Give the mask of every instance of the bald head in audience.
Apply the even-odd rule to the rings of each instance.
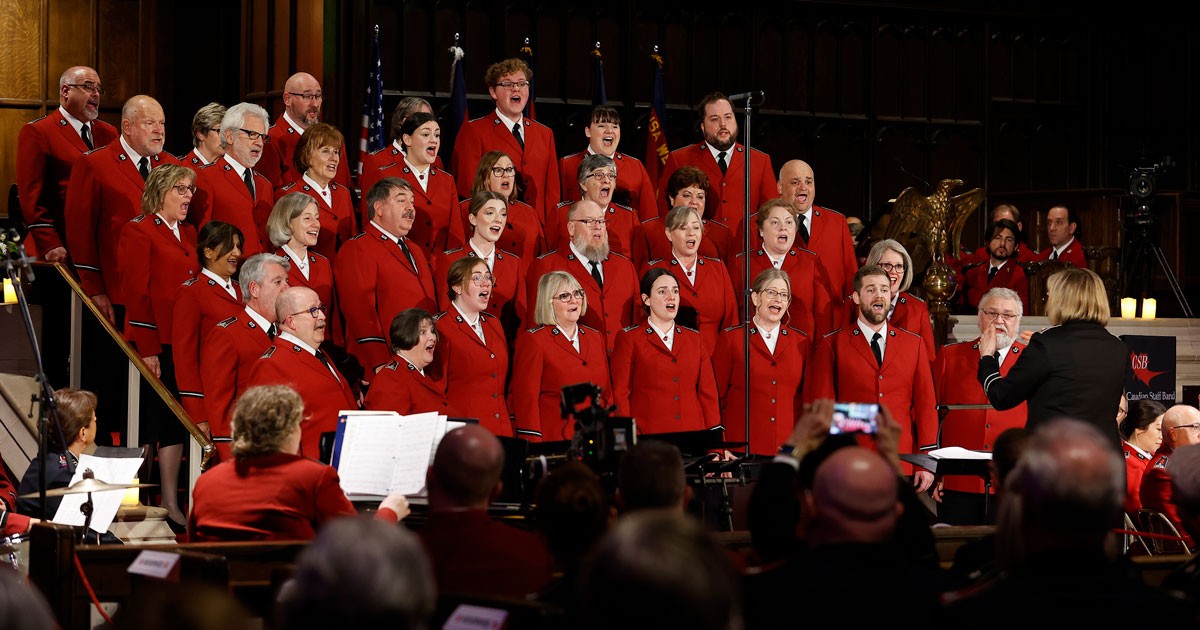
[[[1185,446],[1200,443],[1200,429],[1196,429],[1194,425],[1200,424],[1200,409],[1187,405],[1179,404],[1169,408],[1163,416],[1162,427],[1163,440],[1162,447],[1173,450]]]
[[[427,484],[430,508],[435,511],[459,508],[486,509],[489,504],[501,491],[501,475],[504,464],[504,452],[501,443],[489,430],[473,424],[448,432],[440,443],[433,462],[427,473]]]
[[[817,468],[811,493],[806,496],[813,518],[809,530],[810,542],[815,545],[849,542],[868,543],[881,543],[890,540],[904,508],[898,499],[897,474],[878,453],[859,447],[847,447],[838,450]]]
[[[1200,538],[1200,445],[1190,445],[1177,449],[1167,464],[1167,470],[1171,478],[1173,493],[1172,498],[1178,508],[1185,527],[1194,540]]]

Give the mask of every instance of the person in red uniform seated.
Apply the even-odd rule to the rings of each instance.
[[[214,102],[201,107],[193,117],[191,130],[194,149],[180,160],[195,170],[213,163],[224,155],[224,148],[221,143],[220,130],[220,124],[227,110],[224,105]]]
[[[675,171],[667,180],[667,202],[671,208],[682,206],[694,208],[701,216],[705,234],[700,246],[699,255],[726,261],[732,260],[734,251],[740,249],[740,245],[732,242],[733,237],[728,227],[723,223],[705,216],[707,194],[711,184],[703,171],[695,167],[685,166]],[[663,225],[665,213],[643,221],[642,228],[647,240],[648,255],[650,259],[661,259],[670,255],[671,243],[665,236]]]
[[[468,425],[447,433],[440,443],[426,477],[429,508],[428,519],[418,532],[432,564],[439,594],[449,594],[520,599],[545,587],[551,581],[553,561],[545,545],[537,534],[519,529],[489,517],[487,511],[490,502],[499,496],[502,488],[500,479],[504,464],[504,451],[499,440],[485,428],[477,425]]]
[[[21,127],[17,142],[16,180],[21,212],[33,243],[27,246],[27,255],[36,255],[48,262],[67,262],[64,208],[68,184],[74,164],[83,154],[95,148],[106,146],[117,138],[117,130],[111,125],[98,119],[100,98],[104,91],[99,76],[94,69],[84,66],[74,66],[64,71],[59,80],[59,108]]]
[[[640,221],[631,209],[613,203],[617,173],[615,162],[611,158],[601,155],[588,155],[580,163],[577,176],[577,188],[581,191],[582,199],[594,202],[605,210],[605,217],[611,251],[618,253],[632,261],[637,268],[648,260],[646,239]],[[560,249],[569,240],[567,215],[573,204],[565,202],[557,206],[548,221],[545,233],[548,248]]]
[[[797,221],[794,205],[785,199],[777,198],[768,201],[760,208],[755,218],[762,244],[749,258],[751,280],[766,269],[774,268],[786,271],[791,281],[792,299],[790,303],[788,324],[810,334],[810,338],[816,340],[821,335],[837,328],[834,318],[840,310],[835,307],[840,300],[836,296],[824,264],[816,254],[796,245]],[[746,255],[738,254],[731,268],[731,278],[741,311],[746,298],[744,290]]]
[[[638,280],[636,270],[627,258],[609,251],[607,227],[604,210],[598,204],[585,199],[572,205],[567,218],[567,230],[571,237],[567,247],[544,254],[532,265],[526,284],[530,291],[536,290],[539,278],[551,271],[564,271],[575,277],[587,294],[587,302],[593,307],[580,319],[583,324],[602,332],[609,354],[613,349],[617,335],[623,327],[632,325],[635,320]],[[532,307],[538,298],[531,294],[527,302]]]
[[[47,491],[67,487],[76,471],[80,456],[95,442],[97,434],[97,420],[96,415],[97,397],[92,391],[64,388],[54,391],[57,408],[56,424],[48,427],[48,452],[37,456],[30,463],[20,481],[15,500],[15,510],[21,514],[36,518],[53,519],[61,502],[61,497],[47,497],[46,512],[42,512],[37,494],[42,486],[39,482],[39,459],[45,459],[45,487]]]
[[[1187,405],[1180,404],[1170,407],[1164,414],[1161,426],[1162,434],[1162,443],[1144,471],[1140,491],[1141,507],[1163,513],[1181,533],[1189,549],[1193,548],[1193,540],[1183,525],[1178,509],[1172,499],[1172,488],[1170,475],[1166,468],[1173,452],[1181,447],[1200,443],[1200,409]]]
[[[510,157],[499,151],[489,151],[481,158],[472,188],[472,196],[460,202],[460,209],[465,235],[471,235],[470,209],[471,199],[480,192],[492,192],[500,195],[507,201],[507,214],[505,228],[497,245],[502,249],[517,254],[522,262],[522,275],[526,274],[533,261],[545,250],[545,240],[543,236],[542,217],[529,205],[520,201],[516,183],[516,170]]]
[[[715,350],[719,333],[724,329],[737,324],[740,319],[732,282],[727,269],[719,260],[700,256],[699,251],[705,234],[699,212],[692,207],[680,206],[672,209],[665,218],[666,234],[672,246],[669,258],[649,262],[649,267],[668,269],[680,282],[681,312],[676,318],[687,326],[698,329],[706,347]]]
[[[522,200],[534,207],[543,223],[561,199],[557,155],[553,133],[548,127],[522,116],[530,96],[529,86],[534,71],[521,59],[507,59],[488,66],[484,79],[497,108],[488,115],[471,121],[462,126],[455,141],[452,164],[460,197],[469,197],[472,193],[472,179],[482,155],[487,151],[500,150],[512,158],[517,171]]]
[[[450,306],[436,317],[442,350],[433,368],[435,378],[444,379],[451,412],[453,416],[479,419],[479,424],[497,435],[512,437],[513,430],[505,396],[508,384],[509,350],[499,319],[486,312],[493,288],[493,275],[484,259],[467,256],[454,261],[446,272],[446,283]]]
[[[1123,439],[1122,445],[1125,463],[1127,485],[1125,503],[1125,513],[1136,516],[1142,506],[1140,495],[1141,482],[1150,461],[1163,442],[1163,419],[1166,409],[1160,402],[1149,399],[1141,399],[1130,405],[1130,411],[1118,426]]]
[[[264,146],[268,143],[267,129],[268,119],[266,111],[258,105],[243,102],[229,108],[222,120],[220,136],[226,154],[219,160],[199,170],[198,189],[190,222],[199,228],[209,221],[217,220],[236,225],[245,236],[243,251],[248,256],[271,250],[265,231],[265,224],[275,199],[273,186],[267,178],[254,170],[263,155]]]
[[[892,303],[887,317],[891,324],[918,334],[925,343],[928,356],[931,362],[936,358],[937,349],[934,340],[929,310],[924,301],[907,290],[911,287],[914,274],[911,256],[903,245],[891,238],[874,243],[867,257],[864,265],[878,265],[887,272],[891,285]]]
[[[362,165],[360,180],[360,188],[369,189],[363,182],[362,177],[367,177],[372,173],[390,165],[403,162],[406,149],[402,143],[400,129],[409,116],[420,112],[433,114],[433,110],[428,101],[419,97],[405,97],[398,102],[391,115],[389,125],[390,129],[389,134],[392,140],[391,144],[375,151],[361,155]],[[446,170],[439,155],[433,165],[440,170]]]
[[[305,287],[289,287],[280,294],[276,301],[279,333],[274,343],[262,356],[251,372],[248,386],[280,384],[289,386],[301,394],[308,412],[304,422],[304,435],[300,453],[307,457],[318,457],[321,434],[335,431],[340,410],[358,410],[359,405],[348,380],[319,349],[325,337],[326,323],[326,310],[315,292]]]
[[[242,234],[236,226],[218,221],[211,221],[201,229],[195,251],[201,266],[200,273],[184,283],[179,292],[172,317],[171,334],[177,382],[179,386],[180,402],[195,424],[204,425],[209,422],[200,367],[200,350],[208,342],[207,335],[218,322],[242,312],[243,298],[238,282],[234,279],[241,261]]]
[[[715,379],[709,351],[698,332],[674,323],[680,302],[678,282],[669,270],[653,267],[642,276],[640,297],[646,314],[644,324],[624,329],[618,336],[610,361],[613,383],[613,401],[617,408],[617,415],[635,417],[639,434],[648,434],[723,429]]]
[[[713,184],[707,201],[712,210],[705,215],[724,222],[734,234],[739,232],[743,218],[749,209],[758,208],[762,203],[776,195],[776,183],[770,156],[758,150],[752,152],[750,163],[750,200],[745,200],[745,146],[737,143],[738,125],[731,103],[725,95],[719,92],[713,92],[702,99],[696,108],[699,115],[699,126],[704,141],[671,152],[664,166],[658,188],[660,194],[667,189],[666,182],[671,173],[684,166],[692,166],[702,169]],[[664,198],[660,199],[659,210],[662,215],[669,210]]]
[[[615,108],[604,105],[597,105],[592,109],[589,125],[583,129],[589,144],[584,151],[563,158],[558,162],[561,182],[562,201],[577,201],[582,198],[576,184],[579,165],[587,155],[603,155],[614,160],[618,175],[613,199],[615,203],[633,209],[640,222],[659,216],[654,187],[657,182],[652,182],[642,162],[634,157],[617,152],[621,137],[621,121],[619,112]]]
[[[319,122],[323,100],[323,93],[320,82],[313,75],[303,72],[298,72],[287,79],[281,96],[284,106],[284,112],[270,128],[270,142],[264,148],[262,162],[259,166],[260,171],[270,182],[273,187],[277,188],[300,178],[302,172],[294,169],[294,153],[299,140],[308,129]],[[352,184],[344,144],[339,147],[340,157],[336,179],[338,184],[348,189]]]
[[[305,286],[315,291],[322,303],[330,306],[331,319],[336,312],[337,306],[334,290],[334,274],[331,260],[314,249],[324,233],[318,202],[307,194],[294,192],[282,196],[276,203],[267,223],[267,232],[274,247],[274,254],[289,260],[288,281],[289,286]],[[336,330],[333,337],[337,337]]]
[[[379,372],[366,397],[365,404],[366,409],[394,411],[402,415],[429,412],[436,412],[442,415],[450,415],[446,394],[445,382],[434,378],[426,369],[433,363],[439,336],[434,318],[428,311],[412,308],[399,313],[391,324],[390,337],[393,351],[398,358],[391,361]]]
[[[600,332],[579,323],[588,308],[586,292],[572,275],[563,271],[551,271],[537,281],[537,297],[532,309],[532,316],[535,327],[521,333],[517,340],[509,405],[514,413],[517,436],[534,441],[570,440],[574,434],[574,423],[561,417],[560,406],[563,386],[589,381],[606,392],[612,393],[608,357],[603,336]]]
[[[1001,219],[1007,219],[1013,221],[1018,227],[1018,242],[1014,246],[1016,262],[1026,263],[1037,260],[1038,253],[1026,244],[1022,242],[1024,230],[1019,209],[1011,204],[997,204],[992,210],[989,216],[989,225]],[[985,243],[972,253],[955,256],[947,256],[946,262],[957,271],[967,264],[987,261],[989,256],[988,244]]]
[[[129,99],[122,108],[121,136],[102,149],[90,152],[76,162],[72,169],[64,209],[67,225],[67,246],[83,289],[114,325],[121,326],[123,318],[118,318],[114,306],[123,306],[117,260],[121,233],[129,222],[141,213],[145,181],[151,170],[162,164],[178,164],[174,157],[163,151],[165,132],[165,116],[159,103],[151,97],[139,95]]]
[[[277,316],[275,305],[279,294],[288,288],[290,263],[287,258],[270,254],[259,254],[246,259],[239,274],[239,282],[245,302],[244,308],[235,315],[221,321],[209,331],[200,347],[200,372],[206,413],[197,425],[213,439],[220,462],[230,458],[231,424],[234,405],[241,392],[247,390],[251,372],[260,357],[272,344],[276,334]]]
[[[527,294],[524,275],[529,266],[516,254],[502,249],[500,244],[504,237],[507,220],[506,216],[508,206],[504,195],[483,191],[476,193],[469,201],[469,218],[471,231],[466,246],[442,251],[435,259],[434,274],[443,278],[454,261],[464,257],[476,258],[485,262],[493,277],[493,286],[488,298],[487,312],[499,318],[508,342],[514,341],[522,319],[525,315]],[[448,310],[451,299],[447,294],[439,294],[439,300],[442,310]]]
[[[833,210],[815,205],[816,188],[814,171],[810,165],[801,160],[793,160],[784,164],[780,171],[778,189],[780,196],[794,205],[797,211],[797,245],[815,252],[825,266],[829,278],[832,296],[836,301],[835,306],[853,312],[855,306],[846,302],[853,291],[853,278],[859,266],[845,216]],[[793,273],[793,284],[797,280]]]
[[[298,141],[294,154],[293,164],[296,172],[301,174],[297,180],[276,189],[275,194],[276,201],[289,193],[298,192],[311,196],[318,204],[322,233],[315,248],[317,252],[331,260],[340,246],[359,232],[358,225],[350,189],[335,181],[341,157],[339,150],[343,143],[342,133],[326,123],[318,123],[311,126]]]
[[[1050,245],[1039,253],[1036,260],[1060,260],[1070,263],[1079,269],[1088,267],[1083,244],[1079,242],[1076,236],[1079,220],[1074,211],[1062,206],[1055,206],[1048,211],[1046,217],[1047,234]]]
[[[1024,427],[1027,414],[1025,403],[1004,411],[992,409],[945,409],[941,424],[941,446],[955,446],[978,451],[992,451],[999,435],[1008,429]],[[946,406],[987,404],[987,397],[974,375],[978,365],[980,338],[944,345],[933,364],[934,383],[939,405]],[[991,329],[995,331],[1002,375],[1007,375],[1025,350],[1023,344],[1018,343],[1023,306],[1019,296],[1013,290],[997,287],[983,295],[977,317],[980,332]],[[943,505],[938,511],[939,517],[944,522],[962,521],[973,524],[984,523],[984,485],[981,479],[965,476],[953,476],[941,479],[943,490],[941,497]]]
[[[828,334],[816,344],[804,388],[804,400],[829,399],[848,402],[871,402],[887,406],[900,428],[898,453],[917,453],[935,448],[938,440],[937,400],[924,344],[916,334],[888,324],[887,315],[891,300],[891,283],[886,272],[879,266],[861,267],[854,277],[855,292],[851,299],[861,313],[854,325]],[[925,492],[932,486],[934,479],[932,473],[901,463],[904,474],[911,475],[917,492]]]
[[[131,221],[121,235],[118,263],[122,294],[126,299],[125,335],[134,345],[148,367],[170,392],[178,396],[174,343],[180,335],[173,333],[184,283],[195,278],[199,270],[196,255],[197,243],[194,229],[185,222],[194,190],[195,173],[189,168],[167,163],[151,172],[143,197],[143,215]],[[144,444],[159,444],[158,458],[163,487],[163,501],[170,519],[182,527],[187,517],[178,507],[176,488],[186,432],[151,390],[141,396],[150,406],[142,411],[147,421],[143,423],[146,431],[140,436]],[[195,365],[196,356],[192,355],[179,358]]]
[[[250,388],[237,402],[233,424],[233,459],[217,465],[197,479],[193,495],[193,506],[188,521],[189,541],[200,542],[286,540],[311,540],[322,526],[338,517],[355,517],[357,512],[343,492],[335,468],[297,454],[302,440],[302,426],[306,409],[302,396],[287,386],[275,385]],[[395,523],[410,513],[408,502],[402,494],[395,493],[384,498],[374,518]]]
[[[988,236],[988,244],[989,256],[986,262],[965,268],[964,272],[965,284],[963,292],[967,308],[976,309],[984,293],[993,288],[1000,287],[1011,289],[1019,295],[1022,303],[1028,302],[1028,284],[1024,270],[1016,261],[1013,252],[1016,241],[1017,228],[1015,223],[1006,219],[1002,219],[991,226]]]
[[[373,186],[368,193],[369,221],[364,233],[352,239],[341,249],[334,263],[334,276],[346,325],[347,347],[365,367],[364,379],[369,381],[377,370],[390,361],[386,338],[386,330],[395,315],[408,308],[421,308],[432,311],[436,308],[432,271],[421,248],[408,242],[407,236],[416,218],[412,188],[407,182],[396,178],[386,178]]]
[[[749,434],[747,438],[745,373],[747,357],[744,325],[724,329],[712,358],[727,440],[734,442],[749,441],[751,454],[773,456],[791,435],[799,409],[803,380],[811,349],[811,340],[806,333],[783,323],[792,295],[790,280],[786,271],[770,268],[759,273],[752,286],[751,300],[755,308],[750,324],[750,409]]]

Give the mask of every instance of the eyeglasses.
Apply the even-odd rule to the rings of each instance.
[[[564,292],[551,297],[563,303],[568,303],[573,299],[582,300],[585,296],[585,291],[581,289],[578,289],[571,292]]]
[[[761,292],[766,297],[771,300],[780,299],[784,301],[789,301],[791,296],[790,293],[778,291],[774,289],[767,289]]]
[[[287,94],[297,97],[306,102],[316,100],[323,100],[323,93],[319,92],[313,93],[301,93],[287,92]]]
[[[596,227],[601,227],[607,224],[607,219],[593,218],[585,218],[573,220],[582,223],[589,228]]]
[[[175,192],[179,195],[182,196],[186,194],[193,194],[197,191],[197,187],[193,184],[186,185],[180,184],[172,187]]]
[[[877,265],[887,272],[894,272],[903,273],[906,269],[906,265],[902,263],[898,264],[884,263],[880,263]]]
[[[307,313],[315,319],[319,313],[323,315],[327,313],[327,307],[322,304],[288,315],[288,317],[296,316]]]
[[[988,309],[981,312],[982,314],[991,319],[1002,319],[1006,321],[1014,321],[1019,317],[1016,313],[1002,312]]]
[[[595,171],[590,174],[587,177],[596,181],[615,180],[617,179],[617,173],[614,171]]]
[[[100,95],[104,95],[106,92],[102,86],[91,82],[87,82],[80,84],[65,84],[69,87],[80,89],[87,92]]]
[[[1195,430],[1200,430],[1200,423],[1192,423],[1194,424],[1181,425],[1173,427],[1167,430],[1183,429],[1185,428]]]
[[[511,81],[497,82],[494,86],[510,90],[527,89],[530,85],[530,81],[519,81],[513,82]]]
[[[515,174],[516,170],[512,165],[508,167],[491,167],[491,174],[496,177],[511,176]]]
[[[494,276],[490,273],[477,273],[472,274],[470,278],[472,283],[477,286],[484,286],[491,285],[494,281]]]
[[[248,139],[252,141],[261,139],[264,144],[269,143],[270,139],[268,135],[265,133],[248,130],[240,127],[238,130],[245,134]]]

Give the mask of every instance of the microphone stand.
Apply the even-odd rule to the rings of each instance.
[[[751,372],[751,339],[752,303],[750,296],[752,291],[750,266],[751,258],[751,238],[750,223],[752,210],[750,206],[751,194],[751,128],[755,96],[762,100],[766,95],[762,92],[747,92],[745,96],[743,135],[744,153],[743,228],[743,267],[744,307],[743,311],[744,385],[744,433],[746,440],[744,455],[749,457],[751,450],[750,442]]]

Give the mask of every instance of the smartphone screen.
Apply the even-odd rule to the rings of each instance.
[[[877,425],[878,405],[873,403],[849,403],[839,402],[834,404],[833,419],[830,429],[830,434],[857,433],[864,433],[873,434],[877,432]]]

